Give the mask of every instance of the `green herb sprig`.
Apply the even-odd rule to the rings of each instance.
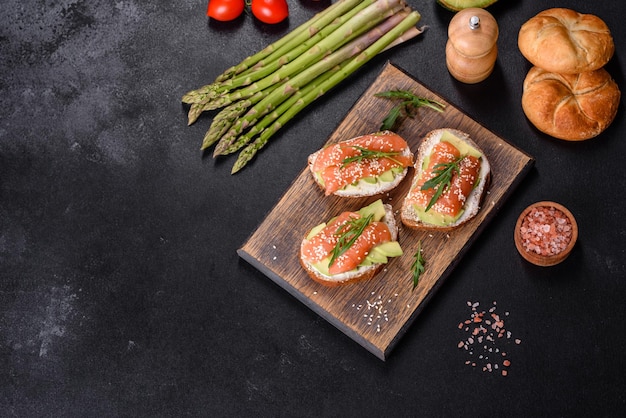
[[[450,187],[452,178],[455,172],[459,175],[460,173],[460,169],[459,164],[466,156],[461,156],[450,162],[439,163],[434,166],[432,172],[434,176],[423,184],[420,190],[437,189],[425,209],[426,212],[432,207],[447,188]]]
[[[445,105],[437,101],[421,97],[418,96],[409,91],[403,90],[392,90],[374,94],[378,97],[403,100],[391,109],[385,118],[384,118],[380,128],[382,130],[393,130],[397,123],[399,118],[404,115],[412,118],[418,107],[427,107],[439,112],[443,112],[445,108]]]
[[[365,217],[350,217],[348,221],[338,227],[335,233],[339,238],[332,251],[331,260],[330,258],[329,266],[333,264],[336,260],[347,251],[362,234],[366,227],[369,225],[373,218],[373,214],[370,214]]]
[[[417,250],[414,255],[414,261],[411,266],[413,282],[413,290],[418,286],[420,276],[424,273],[425,269],[425,265],[426,263],[423,257],[422,252],[421,241],[418,241],[418,246]]]
[[[367,159],[374,159],[386,157],[402,166],[402,163],[396,159],[392,158],[402,153],[398,151],[390,152],[372,150],[359,146],[351,146],[361,152],[360,154],[349,157],[347,157],[343,160],[341,168],[345,168],[349,164],[353,162],[361,162]]]

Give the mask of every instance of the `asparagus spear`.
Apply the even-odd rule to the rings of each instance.
[[[316,44],[349,20],[375,0],[367,0],[362,2],[345,14],[339,17],[305,41],[296,43],[295,41],[286,45],[285,48],[276,51],[276,56],[270,61],[272,57],[268,57],[268,62],[244,72],[239,75],[224,82],[218,87],[219,91],[227,91],[250,84],[254,81],[259,80],[271,74],[279,68],[295,59],[305,52],[310,50]],[[364,32],[376,24],[376,20],[370,20],[363,26],[359,28],[359,31],[355,31],[352,36],[356,36],[360,32]],[[350,40],[349,37],[346,42]]]
[[[335,86],[363,65],[397,39],[401,38],[405,39],[404,34],[411,34],[414,36],[420,33],[410,29],[422,18],[418,12],[414,11],[407,15],[405,19],[391,30],[358,55],[350,60],[342,69],[307,94],[303,96],[274,122],[271,127],[266,128],[256,140],[244,148],[239,155],[230,173],[234,174],[241,170],[281,127],[312,102],[331,88]]]
[[[285,55],[291,53],[291,60],[295,57],[294,48],[298,48],[300,54],[307,50],[301,46],[306,42],[310,47],[310,38],[320,39],[339,26],[343,22],[337,20],[345,16],[350,17],[377,0],[340,0],[319,13],[309,20],[259,52],[245,59],[239,64],[228,69],[217,78],[214,83],[206,85],[185,94],[182,99],[183,103],[204,103],[222,93],[227,82],[236,76],[240,76],[255,74],[255,78],[249,82],[259,79],[262,73],[254,74],[265,67],[270,63],[285,63]],[[266,70],[263,76],[271,73]],[[243,78],[239,77],[238,84]],[[321,30],[325,33],[320,35]],[[243,81],[247,80],[244,76]]]
[[[258,92],[258,93],[249,98],[235,102],[221,110],[214,118],[208,130],[203,139],[201,150],[208,148],[228,131],[236,119],[244,114],[248,108],[262,99],[266,93],[262,92]]]
[[[260,61],[252,67],[226,80],[213,83],[187,93],[183,96],[182,101],[192,105],[190,111],[194,111],[188,115],[189,124],[194,122],[202,111],[215,109],[211,102],[233,90],[247,85],[271,75],[282,66],[289,63],[310,49],[327,36],[353,17],[366,6],[378,0],[362,0],[355,7],[335,19],[322,28],[316,28],[316,33],[306,39],[295,38],[276,50],[265,59]],[[360,28],[358,32],[363,31],[377,23],[372,19],[367,25]],[[199,103],[204,106],[192,106]],[[359,35],[355,32],[354,36]]]
[[[281,82],[317,62],[329,53],[336,50],[338,46],[344,45],[348,41],[353,38],[355,33],[363,33],[364,28],[372,27],[372,22],[379,22],[383,19],[397,12],[403,0],[378,0],[358,13],[352,18],[293,61],[283,66],[272,74],[245,87],[219,96],[204,106],[207,110],[216,109],[228,105],[234,101],[249,97],[258,91],[266,88],[273,84]]]
[[[215,82],[220,82],[229,79],[229,78],[257,65],[261,62],[269,57],[287,44],[297,44],[303,42],[307,37],[312,36],[336,18],[342,15],[362,2],[364,0],[339,0],[315,15],[310,19],[288,33],[284,36],[257,53],[246,58],[240,63],[226,70],[216,78]]]
[[[192,103],[188,112],[188,126],[195,122],[203,111],[204,111],[204,107],[202,104],[198,103]]]
[[[303,95],[307,95],[327,80],[334,74],[341,69],[343,64],[340,64],[322,74],[312,81],[296,92],[273,111],[268,114],[250,128],[245,134],[241,135],[229,146],[221,151],[220,155],[225,155],[235,152],[244,146],[290,108],[296,104]]]
[[[213,155],[219,155],[234,142],[239,134],[254,123],[262,116],[271,111],[290,96],[317,76],[346,60],[358,54],[383,35],[382,29],[387,31],[403,16],[402,12],[392,16],[377,27],[362,35],[343,47],[313,64],[290,79],[279,88],[273,90],[242,117],[238,119],[228,132],[222,137],[215,150]]]
[[[278,48],[268,56],[259,61],[254,65],[236,75],[240,76],[252,74],[269,64],[277,61],[284,64],[289,61],[285,61],[285,55],[292,52],[295,48],[302,50],[300,52],[307,51],[301,46],[304,44],[311,46],[317,42],[311,42],[312,38],[320,39],[336,29],[339,26],[357,13],[377,0],[341,0],[328,7],[340,6],[342,8],[332,15],[308,24],[303,33]],[[300,30],[297,27],[296,31]]]

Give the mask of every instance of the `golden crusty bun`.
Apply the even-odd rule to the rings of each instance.
[[[562,8],[553,8],[542,11],[522,25],[518,37],[518,46],[524,57],[534,65],[551,72],[566,74],[574,74],[598,69],[604,66],[613,55],[615,47],[609,28],[604,21],[595,15],[579,13],[573,10]]]
[[[620,100],[620,91],[617,85],[606,70],[602,68],[594,71],[568,75],[549,72],[538,67],[533,67],[528,73],[523,84],[522,105],[523,110],[527,117],[536,128],[547,134],[560,139],[572,141],[579,141],[589,139],[596,136],[606,129],[615,118]]]

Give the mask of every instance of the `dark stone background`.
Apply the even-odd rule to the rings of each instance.
[[[0,376],[0,415],[9,417],[66,416],[452,416],[617,416],[626,406],[625,326],[626,226],[623,220],[625,143],[624,102],[613,125],[599,137],[582,143],[565,143],[542,135],[526,121],[520,105],[522,81],[529,67],[517,48],[517,33],[522,23],[543,9],[560,5],[603,17],[611,29],[618,49],[606,68],[625,91],[625,3],[611,2],[501,0],[489,9],[500,24],[499,55],[496,70],[486,82],[471,86],[457,83],[446,71],[444,50],[450,13],[431,0],[409,0],[429,29],[417,40],[381,55],[293,120],[251,165],[238,175],[229,175],[233,159],[215,160],[199,151],[201,140],[212,119],[210,113],[189,128],[180,98],[187,91],[212,81],[221,71],[267,45],[329,3],[289,0],[291,15],[287,23],[274,26],[259,24],[249,15],[225,25],[207,21],[205,1],[81,1],[5,0],[0,7]],[[244,262],[235,253],[305,165],[306,156],[319,147],[389,59],[487,127],[537,159],[534,167],[384,363],[380,361]],[[511,232],[519,212],[537,200],[557,200],[576,214],[581,238],[569,259],[554,268],[537,268],[521,260],[515,249]],[[509,312],[505,326],[523,343],[503,345],[512,363],[507,377],[466,366],[467,355],[456,346],[464,336],[456,325],[469,315],[468,300],[487,308],[496,300],[499,313]]]

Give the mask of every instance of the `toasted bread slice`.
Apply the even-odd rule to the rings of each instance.
[[[373,196],[389,191],[397,187],[406,176],[409,168],[413,162],[413,154],[405,140],[393,132],[383,131],[356,137],[333,144],[319,150],[309,156],[308,161],[308,166],[316,183],[328,195],[332,195],[355,198]],[[395,166],[391,168],[382,164],[379,158],[365,158],[361,160],[352,162],[350,166],[344,166],[345,159],[359,154],[357,147],[361,147],[376,151],[392,149],[397,156],[387,157],[385,163],[389,164],[390,159],[405,162],[405,166]],[[320,168],[331,169],[323,174]],[[382,172],[378,172],[380,167],[388,167]]]
[[[301,265],[307,273],[311,279],[326,286],[331,287],[352,283],[373,278],[387,263],[364,263],[352,270],[338,274],[328,274],[328,272],[322,272],[315,264],[308,261],[304,255],[304,247],[308,240],[315,236],[316,233],[309,231],[301,244],[299,260]],[[397,241],[398,233],[398,229],[391,205],[382,203],[379,199],[375,204],[380,204],[384,209],[384,215],[379,222],[384,222],[389,230],[392,241]],[[389,257],[401,255],[401,253],[397,255],[390,255]]]
[[[419,147],[414,167],[415,172],[409,192],[403,201],[400,213],[402,223],[406,226],[415,229],[448,231],[458,227],[473,218],[479,211],[490,182],[491,176],[490,164],[485,154],[475,142],[470,138],[469,134],[456,129],[445,128],[431,131],[424,138]],[[480,168],[474,186],[464,202],[461,215],[448,222],[435,222],[435,217],[428,215],[428,211],[418,210],[411,202],[412,195],[420,190],[420,177],[424,169],[424,162],[431,154],[435,145],[441,141],[443,137],[449,138],[450,133],[457,138],[461,148],[465,147],[469,150],[476,150],[479,154]]]

